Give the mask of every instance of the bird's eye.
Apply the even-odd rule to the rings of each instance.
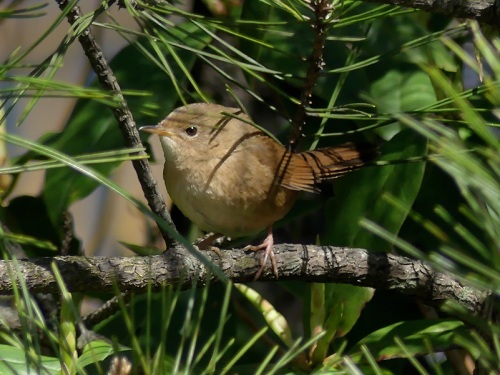
[[[188,136],[193,137],[198,134],[198,128],[194,126],[191,126],[187,128],[186,127],[185,132]]]

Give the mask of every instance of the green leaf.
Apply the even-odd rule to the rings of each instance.
[[[123,88],[132,89],[149,93],[149,96],[138,96],[130,98],[128,104],[134,114],[136,122],[145,124],[156,123],[160,117],[171,111],[178,99],[172,82],[168,80],[163,70],[149,58],[141,54],[135,45],[129,45],[114,58],[111,64],[114,72]],[[66,127],[62,132],[51,139],[48,145],[69,155],[78,155],[91,152],[99,152],[124,147],[124,140],[110,109],[94,101],[81,100],[77,104]],[[59,222],[61,213],[72,203],[85,197],[97,187],[98,183],[70,169],[50,170],[46,175],[46,183],[43,196],[48,207],[51,207],[50,218],[55,224]],[[180,37],[184,45],[201,50],[211,39],[193,24],[188,23],[179,26],[163,39],[177,43]],[[186,67],[191,68],[196,60],[196,55],[184,50],[176,51]],[[121,163],[108,163],[95,166],[95,170],[107,176]],[[177,65],[171,67],[178,84],[187,81],[181,68]],[[160,48],[162,54],[168,57],[170,51]],[[151,118],[151,108],[155,108],[154,114],[155,118]],[[143,39],[136,43],[144,43]]]
[[[395,338],[401,339],[404,344],[406,349],[414,356],[429,353],[429,349],[433,352],[442,351],[448,349],[454,344],[453,339],[456,335],[466,334],[468,330],[462,321],[450,319],[432,319],[428,320],[419,320],[400,322],[380,329],[370,334],[358,342],[348,353],[352,358],[356,362],[361,360],[363,355],[361,345],[365,345],[377,361],[395,358],[401,358],[407,356],[404,350],[395,342]],[[426,345],[426,340],[430,345]]]
[[[370,88],[370,96],[376,99],[377,109],[379,113],[395,113],[415,110],[435,102],[436,98],[435,92],[428,75],[422,71],[416,70],[416,66],[406,66],[406,69],[391,70],[387,70],[383,76],[373,82]]]
[[[325,335],[318,340],[317,346],[313,352],[312,361],[317,364],[322,363],[329,353],[330,344],[337,338],[345,336],[352,328],[357,321],[366,303],[370,301],[373,296],[374,290],[370,288],[362,288],[350,285],[341,284],[325,285],[326,301],[324,308],[326,316],[324,324]]]
[[[327,329],[335,328],[334,337],[343,337],[350,331],[358,319],[364,306],[373,296],[374,290],[370,288],[360,288],[355,286],[339,284],[340,285],[334,285],[327,290],[332,294],[327,296],[328,316],[326,322]]]
[[[83,351],[81,355],[78,359],[78,366],[84,367],[102,361],[108,357],[116,353],[116,348],[111,344],[107,342],[101,340],[97,340],[89,343],[85,346]],[[131,349],[124,346],[120,346],[117,350],[121,352],[130,350]]]
[[[18,348],[7,345],[0,345],[0,373],[4,375],[44,374],[47,373],[53,374],[61,372],[61,366],[58,358],[39,355],[30,353],[23,348]]]
[[[372,167],[368,167],[343,177],[335,186],[335,197],[329,200],[327,204],[327,228],[321,242],[341,246],[360,247],[375,251],[391,251],[391,245],[366,231],[360,227],[359,223],[362,218],[368,219],[397,234],[407,216],[420,188],[426,164],[422,162]],[[402,160],[413,157],[426,155],[427,143],[423,137],[418,137],[410,130],[403,130],[394,137],[381,148],[382,156],[379,160]],[[405,209],[394,209],[393,205],[384,198],[386,196],[394,197],[403,204]]]

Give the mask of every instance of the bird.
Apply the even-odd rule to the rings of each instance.
[[[319,193],[318,184],[359,168],[377,155],[374,146],[364,144],[346,143],[338,146],[294,153],[254,125],[250,117],[240,109],[227,107],[212,103],[194,103],[177,108],[157,125],[140,127],[141,131],[158,135],[164,153],[165,161],[163,175],[167,192],[182,213],[202,230],[213,234],[197,244],[200,249],[218,249],[212,244],[220,237],[236,238],[260,233],[267,228],[267,235],[261,244],[246,246],[243,250],[264,251],[259,269],[256,274],[254,280],[259,278],[270,258],[274,276],[279,277],[273,249],[274,242],[272,225],[285,216],[292,208],[300,191]]]

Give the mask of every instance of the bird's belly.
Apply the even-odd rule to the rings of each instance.
[[[283,197],[284,204],[276,204],[275,199],[269,199],[265,196],[248,194],[248,188],[246,196],[237,192],[237,188],[224,186],[223,184],[215,184],[219,189],[194,182],[187,179],[171,181],[166,177],[167,189],[173,201],[185,216],[203,230],[222,234],[229,237],[235,238],[247,235],[255,234],[268,227],[281,218],[289,211],[295,200],[296,193],[282,188],[279,192]]]

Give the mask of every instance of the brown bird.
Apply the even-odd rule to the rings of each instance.
[[[375,156],[375,149],[371,147],[360,148],[353,143],[298,153],[291,152],[252,124],[251,119],[239,109],[226,107],[214,104],[196,103],[176,109],[157,125],[141,127],[142,131],[158,134],[165,155],[164,178],[168,193],[181,212],[202,230],[215,233],[199,244],[199,249],[208,249],[217,238],[224,236],[235,238],[258,233],[268,227],[268,235],[259,246],[247,246],[245,250],[265,250],[260,267],[254,279],[259,277],[270,257],[275,276],[279,277],[273,250],[272,225],[287,214],[295,202],[299,191],[318,192],[317,184],[325,180],[336,178],[363,165],[365,161]]]

